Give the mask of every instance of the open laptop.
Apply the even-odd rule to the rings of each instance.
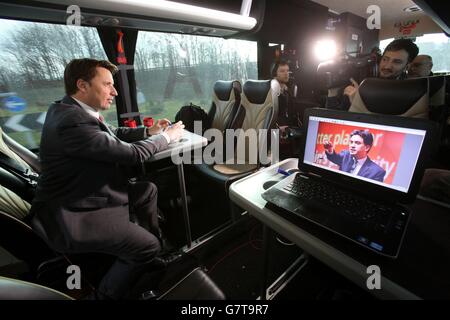
[[[423,173],[426,157],[430,152],[430,139],[434,126],[430,121],[403,117],[354,113],[323,109],[307,109],[305,113],[304,130],[299,159],[299,172],[289,176],[264,192],[261,196],[270,204],[287,210],[288,214],[296,215],[315,223],[380,254],[391,257],[397,257],[409,219],[409,212],[405,204],[413,202],[417,194]]]

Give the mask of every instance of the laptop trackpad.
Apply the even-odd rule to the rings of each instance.
[[[320,206],[320,204],[314,203],[311,201],[306,201],[303,203],[294,210],[294,212],[301,216],[322,224],[327,225],[330,218],[330,215],[329,208]]]

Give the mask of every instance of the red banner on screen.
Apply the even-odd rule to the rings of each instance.
[[[391,184],[395,175],[400,155],[404,142],[405,134],[391,131],[365,128],[361,127],[338,124],[333,123],[321,122],[319,125],[314,158],[314,163],[337,170],[339,170],[339,166],[328,160],[326,156],[323,143],[327,140],[332,143],[336,153],[339,153],[344,150],[348,150],[349,146],[350,134],[353,130],[367,130],[372,134],[374,139],[372,147],[367,156],[387,172],[384,178],[384,183]]]

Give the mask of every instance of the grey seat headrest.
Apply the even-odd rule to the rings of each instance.
[[[268,93],[271,88],[271,80],[247,80],[244,84],[243,88],[243,92],[247,98],[250,103],[255,104],[263,104],[265,101]]]

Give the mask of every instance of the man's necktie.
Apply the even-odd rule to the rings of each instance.
[[[99,115],[99,118],[98,118],[100,122],[102,122],[106,128],[108,133],[113,136],[115,136],[115,135],[111,130],[105,121],[104,117],[101,115]]]
[[[352,162],[351,171],[349,172],[353,173],[356,168],[357,162],[356,158],[354,157],[352,157]]]

